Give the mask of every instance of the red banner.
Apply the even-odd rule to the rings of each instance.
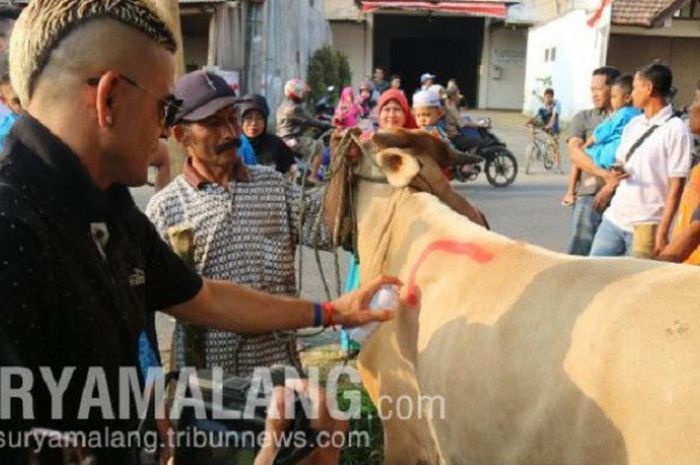
[[[602,18],[605,8],[612,4],[612,0],[601,0],[601,4],[589,18],[587,22],[589,27],[595,27],[598,22]]]
[[[390,8],[455,13],[467,14],[475,16],[485,16],[505,19],[507,12],[507,8],[503,2],[486,2],[434,1],[368,0],[362,0],[362,11],[366,13],[372,12],[377,10]]]

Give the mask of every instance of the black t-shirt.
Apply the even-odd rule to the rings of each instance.
[[[87,171],[68,147],[35,119],[25,115],[17,121],[6,142],[6,156],[0,163],[0,330],[22,365],[35,371],[32,392],[34,412],[33,426],[69,431],[110,430],[131,431],[138,426],[139,421],[132,408],[128,419],[103,419],[104,410],[93,408],[85,421],[77,419],[89,369],[94,366],[104,370],[104,378],[96,370],[91,374],[105,379],[115,416],[119,416],[119,368],[138,368],[138,337],[144,330],[149,312],[189,301],[202,287],[202,279],[175,255],[159,237],[150,221],[138,210],[125,186],[116,185],[103,192],[94,185]],[[39,367],[51,367],[57,381],[64,367],[77,367],[63,397],[63,419],[52,419],[48,391],[38,371]],[[96,451],[99,463],[131,463],[127,449],[105,449]]]

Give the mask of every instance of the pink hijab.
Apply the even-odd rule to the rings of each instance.
[[[349,128],[354,127],[357,123],[358,118],[362,112],[362,108],[355,100],[355,96],[352,87],[348,86],[342,89],[339,102],[336,108],[334,116],[334,123],[342,128]]]

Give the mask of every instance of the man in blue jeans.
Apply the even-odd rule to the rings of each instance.
[[[577,113],[572,121],[568,143],[568,148],[572,164],[567,191],[562,201],[565,206],[573,205],[572,220],[572,233],[567,252],[573,255],[587,256],[590,251],[594,236],[602,219],[602,214],[593,208],[593,202],[597,193],[604,182],[584,168],[576,165],[575,157],[571,157],[572,153],[579,152],[587,156],[583,150],[585,142],[598,124],[605,120],[612,111],[610,99],[610,93],[612,85],[620,73],[617,69],[610,67],[601,67],[593,71],[591,83],[591,94],[594,108]]]
[[[655,225],[655,231],[653,255],[657,255],[668,245],[668,235],[679,204],[683,186],[691,165],[691,136],[684,122],[675,115],[670,99],[673,93],[673,76],[670,68],[662,64],[655,63],[639,69],[635,75],[632,94],[634,106],[644,111],[625,127],[616,156],[618,163],[624,167],[617,179],[609,180],[598,195],[615,194],[595,236],[590,255],[595,256],[612,256],[631,255],[634,229],[639,225]]]

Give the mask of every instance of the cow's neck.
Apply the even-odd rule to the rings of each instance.
[[[365,282],[381,272],[383,261],[388,249],[390,234],[391,217],[397,205],[397,189],[384,182],[376,182],[377,179],[386,179],[379,167],[372,160],[370,155],[362,158],[360,165],[355,171],[357,181],[354,192],[355,200],[355,210],[357,217],[357,252],[360,263],[360,276],[361,282]]]
[[[391,239],[391,223],[403,196],[409,194],[408,189],[396,189],[387,184],[379,184],[359,180],[357,191],[358,247],[358,256],[360,260],[360,276],[361,282],[366,282],[382,272]]]

